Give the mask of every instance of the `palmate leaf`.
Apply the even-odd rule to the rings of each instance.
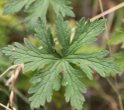
[[[72,11],[72,7],[70,7],[71,1],[69,0],[9,0],[8,6],[7,4],[5,7],[4,15],[5,14],[12,14],[20,11],[21,10],[25,10],[23,11],[29,13],[29,16],[25,19],[27,20],[32,24],[37,23],[35,22],[39,19],[37,18],[41,18],[43,21],[47,21],[46,20],[47,13],[49,6],[53,6],[52,7],[57,16],[61,14],[64,16],[74,16],[74,13]]]
[[[26,39],[24,41],[25,46],[20,45],[22,44],[16,43],[14,44],[4,48],[2,50],[6,55],[10,56],[10,59],[13,59],[15,63],[24,63],[25,67],[25,71],[37,70],[37,71],[31,81],[34,85],[30,88],[29,93],[33,95],[29,98],[29,99],[31,103],[31,107],[34,108],[38,108],[42,105],[43,106],[46,102],[50,102],[52,98],[52,91],[55,90],[59,90],[61,85],[65,86],[65,96],[66,102],[70,102],[70,103],[74,108],[78,110],[82,110],[84,101],[85,101],[83,95],[86,91],[86,86],[82,83],[81,79],[85,78],[83,77],[88,77],[89,79],[93,79],[93,75],[94,71],[100,75],[100,76],[105,77],[112,75],[114,75],[118,72],[118,68],[113,64],[113,60],[111,58],[107,58],[108,51],[104,50],[96,52],[86,53],[88,52],[78,52],[77,54],[77,50],[82,46],[85,46],[92,43],[97,39],[97,35],[99,35],[104,29],[104,20],[99,20],[92,22],[88,21],[84,19],[80,21],[77,25],[76,32],[74,37],[71,42],[71,29],[68,25],[68,22],[63,20],[60,16],[56,22],[56,30],[54,35],[51,34],[51,29],[44,26],[43,22],[38,23],[35,34],[36,38],[40,41],[42,48],[43,49],[40,49],[34,46],[31,42]],[[60,51],[57,51],[55,47],[57,44],[58,41],[61,46]],[[57,41],[53,40],[56,36]]]

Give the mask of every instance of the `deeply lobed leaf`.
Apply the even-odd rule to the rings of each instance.
[[[55,45],[52,35],[51,30],[50,32],[50,28],[45,27],[45,24],[41,21],[40,20],[37,24],[37,28],[35,30],[36,34],[35,35],[41,43],[42,47],[49,53],[53,53],[55,51],[53,49]]]
[[[4,53],[8,56],[10,56],[10,59],[14,60],[15,65],[16,64],[20,64],[24,63],[25,65],[25,72],[30,71],[34,71],[34,70],[43,68],[45,65],[50,64],[56,61],[57,59],[57,58],[50,54],[45,54],[43,53],[29,42],[26,38],[24,41],[26,47],[25,47],[18,43],[13,44],[15,45],[10,45],[7,47],[3,48],[3,53]]]
[[[67,22],[66,22],[61,18],[59,18],[56,23],[56,36],[53,36],[51,30],[44,25],[43,22],[39,22],[35,30],[35,34],[36,38],[40,41],[42,48],[43,49],[40,49],[34,46],[31,42],[26,39],[24,41],[25,47],[18,43],[13,44],[15,45],[10,45],[2,50],[7,56],[10,56],[10,59],[13,59],[15,63],[24,63],[25,65],[25,70],[27,71],[31,71],[37,70],[37,71],[31,81],[33,85],[29,91],[32,95],[29,100],[30,100],[32,108],[38,108],[42,105],[43,106],[46,102],[50,102],[52,98],[52,91],[55,90],[59,90],[62,83],[65,87],[65,96],[66,102],[70,102],[70,103],[74,108],[78,110],[82,110],[84,101],[85,101],[83,95],[86,91],[86,87],[85,86],[80,79],[83,79],[83,77],[88,77],[89,79],[93,79],[93,75],[94,71],[103,77],[114,75],[118,72],[118,68],[113,64],[113,60],[109,58],[107,58],[108,51],[103,50],[103,51],[89,53],[85,52],[76,52],[81,46],[85,46],[89,44],[94,42],[97,38],[97,34],[98,36],[104,29],[104,21],[102,20],[98,20],[94,22],[87,21],[84,19],[80,21],[77,25],[76,32],[74,37],[71,42],[70,40],[71,34],[71,30],[69,27]],[[55,46],[56,46],[56,42],[60,42],[58,43],[62,46],[62,50],[60,47],[59,53],[56,49]],[[54,40],[54,37],[56,37],[57,41]],[[61,84],[61,80],[62,78],[62,82]]]
[[[90,22],[88,19],[87,22],[84,18],[80,20],[78,24],[77,22],[77,26],[75,36],[70,47],[68,52],[73,54],[74,53],[81,47],[84,46],[88,45],[95,42],[97,38],[97,36],[101,34],[104,30],[104,25],[105,21],[103,20],[97,20],[93,22]]]
[[[72,63],[78,66],[79,66],[89,79],[93,79],[93,76],[94,70],[98,73],[99,73],[100,76],[104,77],[116,74],[119,70],[112,62],[112,59],[108,58],[103,58],[109,53],[106,51],[99,51],[101,52],[89,53],[84,53],[72,55],[67,56],[67,60]]]
[[[78,110],[82,110],[82,106],[85,100],[83,96],[82,98],[82,93],[85,93],[86,92],[86,88],[84,84],[81,82],[77,76],[78,76],[79,73],[80,75],[79,71],[75,70],[68,62],[64,62],[63,66],[64,72],[64,76],[63,80],[64,82],[64,86],[66,86],[65,92],[65,96],[66,102],[70,102],[72,106]]]
[[[38,19],[39,18],[41,18],[45,23],[47,14],[49,7],[49,6],[53,6],[52,7],[57,16],[61,14],[64,16],[74,16],[74,13],[72,11],[72,7],[70,7],[71,1],[69,0],[9,0],[9,2],[5,7],[4,14],[12,14],[20,11],[21,10],[25,10],[23,11],[29,13],[29,16],[25,19],[27,20],[31,23],[29,24],[33,24],[34,25]]]
[[[56,22],[56,34],[59,42],[62,47],[62,53],[65,54],[66,54],[66,52],[70,45],[71,29],[68,24],[68,22],[64,22],[64,20],[60,15]]]
[[[9,0],[9,2],[5,7],[4,14],[12,14],[18,12],[25,7],[25,9],[28,9],[30,6],[35,0]]]
[[[50,68],[45,71],[41,71],[31,79],[33,80],[31,81],[34,85],[30,88],[29,93],[33,94],[34,95],[30,97],[29,100],[30,102],[31,100],[31,107],[34,108],[39,108],[41,104],[43,106],[45,105],[45,101],[50,102],[52,99],[53,90],[59,90],[61,85],[61,78],[59,72],[60,74],[61,68],[61,64],[59,61],[57,62],[50,67]]]

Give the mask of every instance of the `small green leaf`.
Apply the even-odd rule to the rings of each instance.
[[[124,69],[124,52],[122,51],[119,52],[114,54],[113,55],[114,59],[115,57],[115,62],[120,68],[122,72]]]
[[[111,38],[109,39],[108,43],[111,45],[117,45],[124,42],[124,29],[117,29],[113,34]]]

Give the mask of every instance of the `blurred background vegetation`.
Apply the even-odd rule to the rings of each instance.
[[[84,106],[84,110],[124,110],[122,105],[124,105],[124,73],[123,75],[124,67],[124,9],[123,7],[119,9],[106,15],[105,18],[107,19],[106,30],[99,38],[95,45],[82,48],[78,51],[96,51],[103,48],[110,50],[111,56],[116,60],[114,61],[118,64],[122,71],[118,76],[114,77],[110,77],[106,79],[104,78],[99,77],[98,75],[94,75],[95,80],[91,80],[90,82],[86,79],[82,81],[89,87],[87,92],[85,95],[86,101]],[[0,48],[13,43],[14,42],[18,42],[23,43],[23,38],[26,37],[30,40],[36,45],[38,45],[38,43],[34,38],[32,34],[32,30],[25,25],[24,21],[25,13],[18,13],[14,15],[11,15],[5,16],[2,14],[4,9],[4,5],[6,4],[6,0],[0,0]],[[82,17],[91,18],[101,13],[100,7],[99,0],[72,0],[73,10],[75,12],[76,16],[75,18],[66,18],[69,19],[71,25],[74,26],[76,21],[82,18]],[[30,105],[29,107],[28,97],[29,97],[27,92],[29,87],[30,87],[30,78],[32,75],[32,73],[29,73],[25,74],[20,74],[15,89],[16,97],[14,102],[18,109],[19,110],[31,110]],[[71,108],[69,104],[65,103],[63,94],[64,90],[62,88],[59,92],[55,92],[53,97],[53,101],[50,103],[45,105],[47,106],[36,110],[73,110],[73,108]],[[7,105],[9,99],[10,89],[6,84],[6,82],[9,77],[11,73],[8,73],[6,76],[1,78],[0,81],[0,103]],[[124,0],[100,0],[102,1],[103,9],[104,11],[114,7],[120,3],[124,3]],[[0,52],[0,73],[3,73],[12,63]],[[1,107],[0,106],[0,110],[6,110]]]

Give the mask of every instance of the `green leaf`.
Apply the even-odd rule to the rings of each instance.
[[[27,11],[31,14],[25,19],[31,22],[29,23],[35,24],[39,17],[40,18],[45,22],[46,22],[47,11],[49,7],[49,0],[36,0],[38,1],[35,0],[35,2]]]
[[[66,86],[65,92],[65,96],[66,102],[70,102],[72,106],[78,110],[82,110],[82,107],[84,106],[82,106],[85,100],[82,93],[85,93],[86,92],[86,88],[84,84],[81,82],[77,76],[79,75],[77,74],[81,74],[71,66],[68,62],[64,62],[63,66],[64,72],[64,79],[63,77],[65,88]]]
[[[118,72],[118,68],[112,63],[111,64],[112,60],[113,59],[107,58],[102,58],[104,57],[109,53],[106,51],[99,51],[101,52],[86,53],[71,55],[70,55],[66,57],[68,61],[80,67],[85,74],[86,74],[89,79],[93,79],[93,70],[94,70],[98,73],[103,77],[104,77],[108,76],[113,75]]]
[[[13,59],[15,64],[23,64],[24,62],[25,66],[25,72],[30,71],[34,71],[34,70],[43,68],[45,65],[55,62],[57,58],[56,58],[53,56],[49,54],[45,54],[43,53],[29,42],[26,38],[25,41],[25,43],[26,47],[25,47],[18,43],[13,44],[15,45],[10,45],[7,47],[3,48],[3,53],[4,53],[9,56],[10,56],[10,59]]]
[[[122,28],[118,29],[114,32],[112,36],[109,40],[108,43],[111,45],[117,45],[124,42],[124,29],[120,29]]]
[[[114,64],[112,59],[111,58],[107,58],[108,53],[109,52],[105,50],[101,50],[93,52],[82,51],[78,52],[76,51],[81,48],[79,47],[85,46],[83,47],[88,46],[87,44],[95,43],[93,42],[96,41],[97,37],[104,29],[104,22],[103,20],[99,20],[92,22],[88,21],[84,19],[80,21],[77,25],[76,32],[72,42],[70,42],[71,37],[70,39],[71,30],[68,25],[67,21],[65,21],[59,16],[57,21],[56,23],[54,36],[52,33],[52,30],[50,30],[50,27],[46,27],[40,20],[35,29],[35,34],[36,38],[40,41],[42,49],[38,49],[40,48],[34,46],[29,40],[25,39],[24,40],[24,46],[18,43],[16,43],[13,45],[9,45],[9,46],[2,49],[3,53],[4,53],[8,56],[10,56],[10,59],[14,60],[15,63],[24,63],[26,72],[27,71],[36,71],[31,81],[33,85],[29,91],[32,95],[30,99],[32,109],[33,108],[38,108],[42,105],[43,107],[45,104],[45,102],[50,102],[52,99],[53,90],[59,90],[61,85],[63,84],[65,87],[65,96],[66,102],[70,102],[70,103],[74,108],[78,110],[82,110],[84,101],[85,101],[83,95],[86,91],[86,87],[82,82],[80,79],[83,79],[87,77],[92,80],[94,72],[99,74],[100,76],[105,77],[112,75],[115,75],[119,71],[117,66]],[[57,45],[61,45],[62,49],[58,50],[55,47],[58,42],[59,44]],[[57,38],[58,39],[54,40],[56,36]],[[61,81],[62,78],[62,82]]]
[[[33,96],[29,98],[29,101],[31,101],[31,107],[34,108],[39,108],[41,104],[43,107],[46,101],[49,102],[53,99],[52,98],[53,90],[57,90],[56,91],[60,89],[61,83],[61,78],[59,74],[61,70],[61,63],[59,62],[57,62],[45,71],[40,71],[39,74],[35,75],[32,79],[32,81],[31,81],[34,85],[30,88],[29,93],[33,94]]]
[[[45,24],[43,22],[39,21],[35,30],[36,34],[35,36],[36,36],[41,43],[44,49],[49,53],[53,53],[53,49],[55,45],[55,43],[54,43],[50,29],[50,28],[45,27]]]
[[[59,16],[56,23],[56,34],[58,38],[59,42],[61,45],[63,50],[62,50],[65,54],[66,52],[66,51],[69,47],[70,43],[71,29],[68,24],[68,22],[64,22],[64,19],[60,16]]]
[[[93,22],[87,21],[84,19],[83,19],[78,22],[80,23],[77,23],[77,26],[75,36],[72,42],[72,44],[69,49],[68,53],[72,53],[72,54],[76,52],[74,51],[77,51],[80,47],[88,45],[92,43],[94,43],[94,41],[96,41],[98,35],[99,35],[103,32],[104,28],[105,22],[104,20],[97,20]]]
[[[5,7],[4,14],[12,14],[18,12],[25,7],[25,9],[28,9],[29,7],[35,0],[9,0],[9,2]]]
[[[124,52],[122,51],[119,52],[114,54],[113,55],[114,59],[115,57],[115,62],[120,68],[122,72],[124,69]]]
[[[51,5],[52,5],[54,10],[58,17],[59,14],[63,14],[61,15],[65,17],[67,14],[67,16],[71,16],[74,17],[75,16],[73,12],[72,11],[72,7],[70,7],[71,3],[71,0],[50,0]]]
[[[28,20],[33,26],[34,24],[39,19],[37,18],[41,18],[45,23],[46,20],[47,12],[50,5],[52,7],[54,12],[55,12],[57,16],[61,14],[63,15],[61,16],[74,16],[74,13],[72,11],[72,7],[70,7],[71,1],[69,0],[9,0],[8,6],[7,4],[5,7],[4,14],[11,14],[21,11],[19,10],[23,10],[25,12],[29,13],[29,16],[25,19]]]

